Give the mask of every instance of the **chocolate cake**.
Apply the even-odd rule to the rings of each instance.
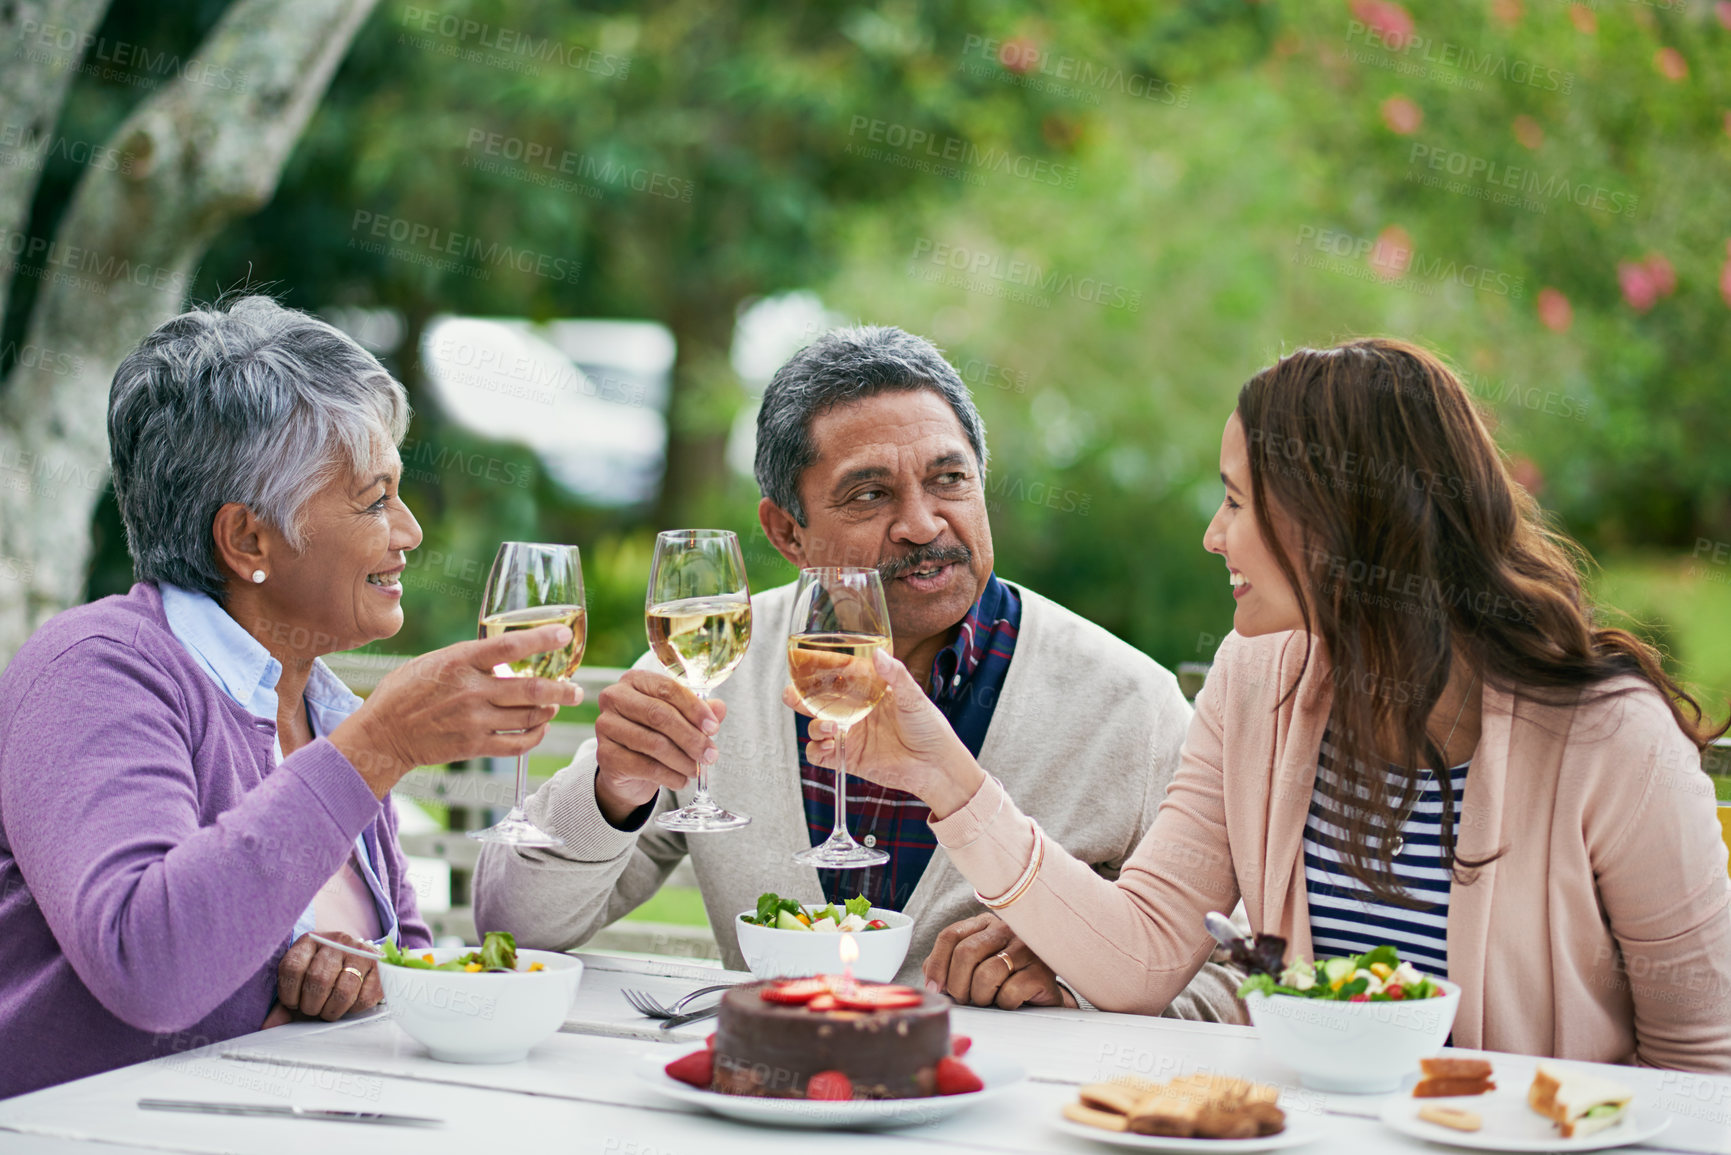
[[[821,978],[756,982],[736,986],[722,998],[714,1043],[713,1090],[723,1093],[772,1098],[812,1098],[897,1099],[930,1097],[938,1093],[937,1064],[951,1053],[949,999],[903,986]],[[828,1073],[822,1088],[808,1096],[808,1083],[818,1073]],[[831,1093],[836,1086],[846,1089],[846,1096]]]

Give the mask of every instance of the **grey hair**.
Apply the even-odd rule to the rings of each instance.
[[[817,460],[817,449],[809,433],[812,420],[834,407],[889,391],[927,389],[940,395],[955,412],[983,475],[988,463],[984,423],[965,384],[938,348],[926,339],[892,326],[855,326],[831,330],[794,355],[776,373],[766,388],[758,414],[754,472],[762,494],[804,526],[807,518],[797,490],[804,471]]]
[[[308,499],[343,468],[367,469],[381,446],[401,443],[411,414],[405,390],[372,355],[341,331],[317,318],[256,294],[188,311],[161,324],[117,368],[109,397],[108,428],[114,488],[138,580],[172,583],[222,600],[227,582],[213,546],[213,517],[224,503],[240,503],[280,532],[297,553],[307,546],[303,517]]]

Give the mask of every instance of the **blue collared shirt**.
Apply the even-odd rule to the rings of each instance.
[[[276,724],[281,663],[210,596],[164,582],[158,583],[167,622],[172,632],[198,665],[234,701],[260,719]],[[315,661],[303,696],[314,737],[326,737],[363,703],[321,662]],[[386,894],[364,833],[356,838],[356,862],[372,896],[385,941],[397,942],[398,924],[393,901]],[[295,939],[317,928],[313,906],[310,902],[292,930]],[[280,741],[275,741],[275,760],[279,765],[283,758]]]

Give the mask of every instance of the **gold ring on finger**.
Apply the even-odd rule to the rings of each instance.
[[[358,969],[351,966],[346,966],[342,968],[342,973],[354,975],[358,979],[364,981],[365,975]]]
[[[1003,960],[1007,968],[1006,980],[1015,972],[1016,967],[1008,954],[1007,950],[998,952],[998,953],[992,957]]]

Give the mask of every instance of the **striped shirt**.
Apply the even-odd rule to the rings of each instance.
[[[931,698],[971,753],[978,758],[1007,674],[1019,629],[1021,606],[1016,592],[991,574],[981,595],[962,622],[955,640],[936,655],[931,672]],[[915,795],[868,782],[849,774],[847,826],[857,840],[891,855],[887,864],[861,869],[818,871],[825,901],[839,902],[862,892],[876,907],[903,911],[936,848],[936,837],[929,824],[930,809]],[[829,838],[834,822],[834,771],[811,765],[806,759],[809,719],[796,713],[796,732],[805,813],[813,846]]]
[[[1442,862],[1440,837],[1443,796],[1435,772],[1426,772],[1417,801],[1399,832],[1405,843],[1393,860],[1394,872],[1405,891],[1423,905],[1411,908],[1374,899],[1342,866],[1340,848],[1346,833],[1338,815],[1348,788],[1335,770],[1337,752],[1326,734],[1321,747],[1316,781],[1304,831],[1304,861],[1314,953],[1318,958],[1360,954],[1382,944],[1394,945],[1402,958],[1430,976],[1447,976],[1447,914],[1451,875]],[[1455,830],[1459,830],[1468,766],[1466,762],[1449,770],[1453,794],[1452,810]],[[1390,798],[1403,797],[1402,778],[1392,766],[1388,772]]]

